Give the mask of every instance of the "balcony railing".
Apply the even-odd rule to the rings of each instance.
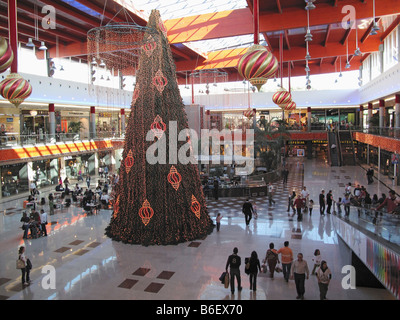
[[[60,142],[71,142],[91,139],[95,140],[104,139],[123,139],[126,134],[119,132],[97,132],[94,138],[89,138],[87,133],[82,135],[78,133],[56,133],[55,135],[45,134],[34,134],[22,135],[14,133],[6,133],[0,136],[0,149],[3,148],[3,149],[17,146],[21,146],[41,144],[48,144]]]

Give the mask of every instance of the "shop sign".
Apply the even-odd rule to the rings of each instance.
[[[89,116],[88,112],[82,111],[61,111],[61,117],[87,117]]]
[[[312,140],[312,144],[326,144],[329,142],[326,140]]]
[[[112,117],[112,113],[108,112],[101,112],[103,113],[99,113],[99,117],[106,117],[111,118]]]
[[[304,145],[307,143],[303,140],[289,140],[287,143],[287,144],[292,145]]]
[[[13,122],[13,118],[6,118],[6,121],[9,122]]]

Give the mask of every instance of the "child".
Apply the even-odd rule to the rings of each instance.
[[[318,249],[316,249],[314,253],[314,258],[311,259],[314,261],[314,266],[311,274],[313,275],[315,274],[315,270],[319,267],[320,267],[321,261],[321,257],[320,250]]]
[[[313,205],[314,203],[312,199],[310,199],[308,207],[309,207],[309,211],[310,217],[312,214]]]
[[[220,222],[222,218],[221,214],[219,213],[218,213],[216,218],[217,232],[219,232],[220,228]]]

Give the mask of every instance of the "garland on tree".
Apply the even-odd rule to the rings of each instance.
[[[204,238],[213,231],[214,225],[208,213],[197,166],[196,164],[169,163],[163,164],[149,164],[146,160],[146,152],[150,146],[165,139],[169,141],[169,121],[176,121],[178,132],[188,127],[187,117],[177,83],[175,66],[166,34],[166,30],[158,10],[152,10],[147,27],[158,32],[144,34],[146,42],[143,46],[136,75],[136,86],[132,97],[131,112],[126,131],[124,148],[118,182],[114,190],[114,211],[109,225],[106,229],[106,235],[114,240],[126,243],[148,245],[160,245],[175,244]],[[187,141],[177,141],[177,149],[190,142],[189,136]],[[153,134],[153,141],[146,141],[146,136]],[[166,154],[169,155],[169,146],[166,142]]]

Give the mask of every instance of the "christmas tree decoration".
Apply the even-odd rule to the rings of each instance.
[[[13,50],[12,52],[11,46],[9,46],[6,40],[2,37],[0,37],[0,73],[2,73],[8,69],[11,65],[13,61],[14,57]]]
[[[150,204],[147,199],[146,199],[143,204],[139,211],[139,215],[144,225],[147,226],[150,221],[151,218],[153,217],[154,211],[151,207]]]
[[[166,129],[166,125],[163,121],[161,117],[158,114],[151,125],[151,129],[155,136],[159,139],[162,137]]]
[[[194,214],[195,212],[196,217],[200,219],[200,212],[201,210],[200,203],[199,203],[194,195],[192,195],[191,202],[192,200],[191,205],[191,209]]]
[[[118,214],[119,210],[120,198],[120,196],[118,196],[113,206],[113,212],[114,210],[113,214],[114,220]]]
[[[25,99],[29,97],[32,92],[32,87],[29,82],[23,79],[19,74],[15,73],[10,73],[0,84],[0,94],[11,103],[18,107]]]
[[[181,175],[178,173],[175,167],[175,166],[172,165],[169,173],[167,177],[168,181],[172,186],[175,190],[178,190],[180,183],[182,179]]]
[[[296,103],[293,101],[292,101],[288,103],[284,108],[285,111],[292,111],[296,109]]]
[[[275,56],[264,47],[255,43],[240,59],[238,63],[238,71],[241,76],[247,80],[253,85],[257,87],[258,91],[260,91],[262,85],[266,83],[269,78],[273,78],[276,74],[278,70],[278,61]]]
[[[143,35],[147,42],[140,52],[136,74],[136,85],[131,104],[131,113],[125,130],[125,142],[119,174],[119,179],[114,189],[114,199],[118,199],[119,205],[114,207],[114,212],[105,231],[106,235],[114,240],[129,244],[150,245],[172,245],[204,238],[213,231],[214,225],[208,213],[197,164],[179,161],[177,151],[188,147],[188,139],[179,141],[176,134],[188,129],[188,120],[176,78],[176,70],[166,32],[158,10],[152,10],[146,27],[157,32]],[[165,161],[161,161],[158,154],[160,150],[155,151],[154,147],[165,143]]]
[[[157,89],[160,93],[162,93],[165,87],[168,83],[168,81],[164,75],[163,74],[161,70],[158,70],[154,78],[153,79],[153,85],[155,85]]]
[[[129,173],[134,163],[134,159],[132,155],[132,150],[130,150],[126,158],[125,159],[125,169],[127,174]]]

